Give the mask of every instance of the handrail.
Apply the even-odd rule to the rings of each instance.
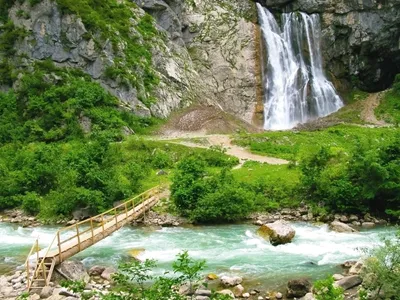
[[[139,205],[143,203],[145,199],[149,199],[156,192],[160,192],[162,188],[162,184],[148,190],[102,213],[64,228],[58,230],[43,256],[39,255],[39,251],[37,251],[37,260],[35,270],[33,276],[35,278],[41,273],[43,273],[43,278],[45,282],[49,281],[47,277],[45,264],[50,252],[57,245],[59,256],[59,262],[63,262],[62,255],[62,244],[67,242],[76,238],[79,240],[77,245],[80,252],[81,248],[81,241],[80,239],[81,235],[91,231],[91,237],[94,241],[94,222],[101,220],[102,232],[104,233],[105,229],[104,224],[115,221],[115,226],[118,226],[119,221],[118,220],[118,210],[125,214],[128,219],[128,211],[133,209],[135,214],[135,208]],[[37,242],[33,245],[26,262],[28,279],[27,283],[29,289],[32,282],[29,277],[29,257],[32,255],[35,244],[38,248],[38,240],[35,241]],[[61,233],[74,229],[75,234],[65,239],[61,239]],[[89,225],[89,228],[82,231],[79,230],[79,226],[83,225]],[[144,210],[148,209],[147,203],[145,203]],[[104,218],[110,214],[111,218]]]
[[[37,254],[37,259],[36,264],[37,265],[39,261],[39,250],[38,239],[36,239],[30,250],[28,255],[26,261],[25,261],[27,277],[27,285],[29,289],[31,283],[30,278],[30,258],[33,254],[35,249]],[[35,267],[36,270],[36,265]]]

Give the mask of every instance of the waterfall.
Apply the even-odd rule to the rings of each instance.
[[[320,37],[321,33],[319,15],[315,14],[311,15],[296,12],[282,14],[282,30],[279,26],[274,17],[268,10],[257,3],[258,10],[262,33],[263,44],[266,48],[266,52],[263,77],[264,93],[264,113],[265,119],[264,128],[271,130],[291,129],[298,124],[303,123],[316,118],[325,116],[338,110],[343,104],[331,82],[325,77],[322,66],[322,58],[320,48]]]

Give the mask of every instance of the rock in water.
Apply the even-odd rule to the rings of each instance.
[[[330,228],[333,230],[337,232],[356,232],[358,231],[348,225],[339,221],[334,221],[330,223]]]
[[[86,270],[82,262],[76,261],[64,261],[57,267],[57,271],[62,275],[68,279],[70,280],[77,281],[85,281],[87,284],[90,280],[90,277],[86,271]]]
[[[291,242],[295,235],[295,231],[287,222],[279,220],[273,223],[270,223],[262,225],[257,232],[260,235],[265,238],[269,238],[270,241],[272,245],[276,246],[277,245],[289,243]]]
[[[241,284],[243,280],[241,277],[237,276],[230,277],[226,276],[222,276],[220,280],[221,280],[221,284],[227,287],[232,287]]]
[[[307,293],[311,291],[311,289],[312,285],[310,281],[306,279],[300,279],[296,280],[291,280],[288,282],[287,289],[287,296],[288,298],[301,297],[305,296]]]

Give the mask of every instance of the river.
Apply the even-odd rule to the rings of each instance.
[[[94,246],[80,253],[74,258],[82,260],[87,267],[98,264],[103,265],[117,265],[120,260],[128,259],[131,249],[145,249],[139,259],[156,259],[158,263],[158,273],[168,270],[177,253],[183,250],[188,250],[192,258],[207,260],[207,272],[215,273],[219,275],[232,274],[244,276],[246,286],[257,287],[277,288],[290,279],[301,277],[307,277],[314,280],[335,272],[340,271],[339,264],[347,260],[354,260],[360,257],[363,249],[379,245],[382,237],[394,235],[395,227],[382,227],[356,233],[338,233],[329,231],[326,225],[315,225],[304,223],[292,223],[297,235],[292,243],[275,247],[271,245],[256,234],[257,226],[248,224],[232,225],[186,227],[154,229],[147,227],[125,227]],[[21,265],[34,241],[39,236],[41,248],[50,243],[57,228],[44,226],[35,228],[23,228],[14,224],[0,223],[0,232],[2,240],[0,244],[0,273],[6,273]]]

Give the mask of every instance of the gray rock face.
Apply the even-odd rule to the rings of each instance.
[[[371,0],[363,0],[359,1],[351,0],[311,0],[307,1],[297,0],[266,0],[266,5],[281,11],[301,11],[320,14],[322,22],[322,49],[327,71],[337,88],[343,91],[350,85],[351,81],[363,89],[369,91],[375,91],[385,89],[392,83],[394,75],[400,72],[400,0],[377,1]]]
[[[195,101],[202,103],[209,104],[231,113],[248,122],[252,121],[256,105],[256,82],[257,74],[255,51],[258,46],[254,39],[255,24],[245,19],[243,12],[247,10],[256,12],[251,0],[238,0],[233,4],[228,0],[199,0],[192,6],[189,1],[177,0],[134,0],[140,8],[134,9],[136,16],[143,16],[146,11],[155,18],[159,30],[165,34],[166,38],[157,37],[151,42],[153,68],[161,82],[152,92],[157,101],[152,104],[141,102],[144,93],[129,85],[121,84],[121,79],[112,79],[105,75],[107,69],[118,65],[117,60],[122,60],[122,65],[126,64],[122,48],[116,49],[109,40],[103,41],[99,38],[91,36],[81,19],[74,15],[62,13],[55,1],[45,0],[32,7],[27,2],[23,4],[17,2],[10,11],[10,17],[16,26],[25,28],[30,35],[16,45],[17,55],[22,55],[27,66],[36,60],[51,59],[57,66],[78,68],[88,74],[104,88],[120,100],[121,106],[135,114],[144,117],[156,116],[162,118],[168,117],[173,110],[185,107]],[[90,130],[90,122],[82,117],[81,124],[85,132]],[[135,21],[132,21],[131,30],[136,39],[143,39],[135,28]],[[29,11],[29,18],[20,17],[19,11]]]

